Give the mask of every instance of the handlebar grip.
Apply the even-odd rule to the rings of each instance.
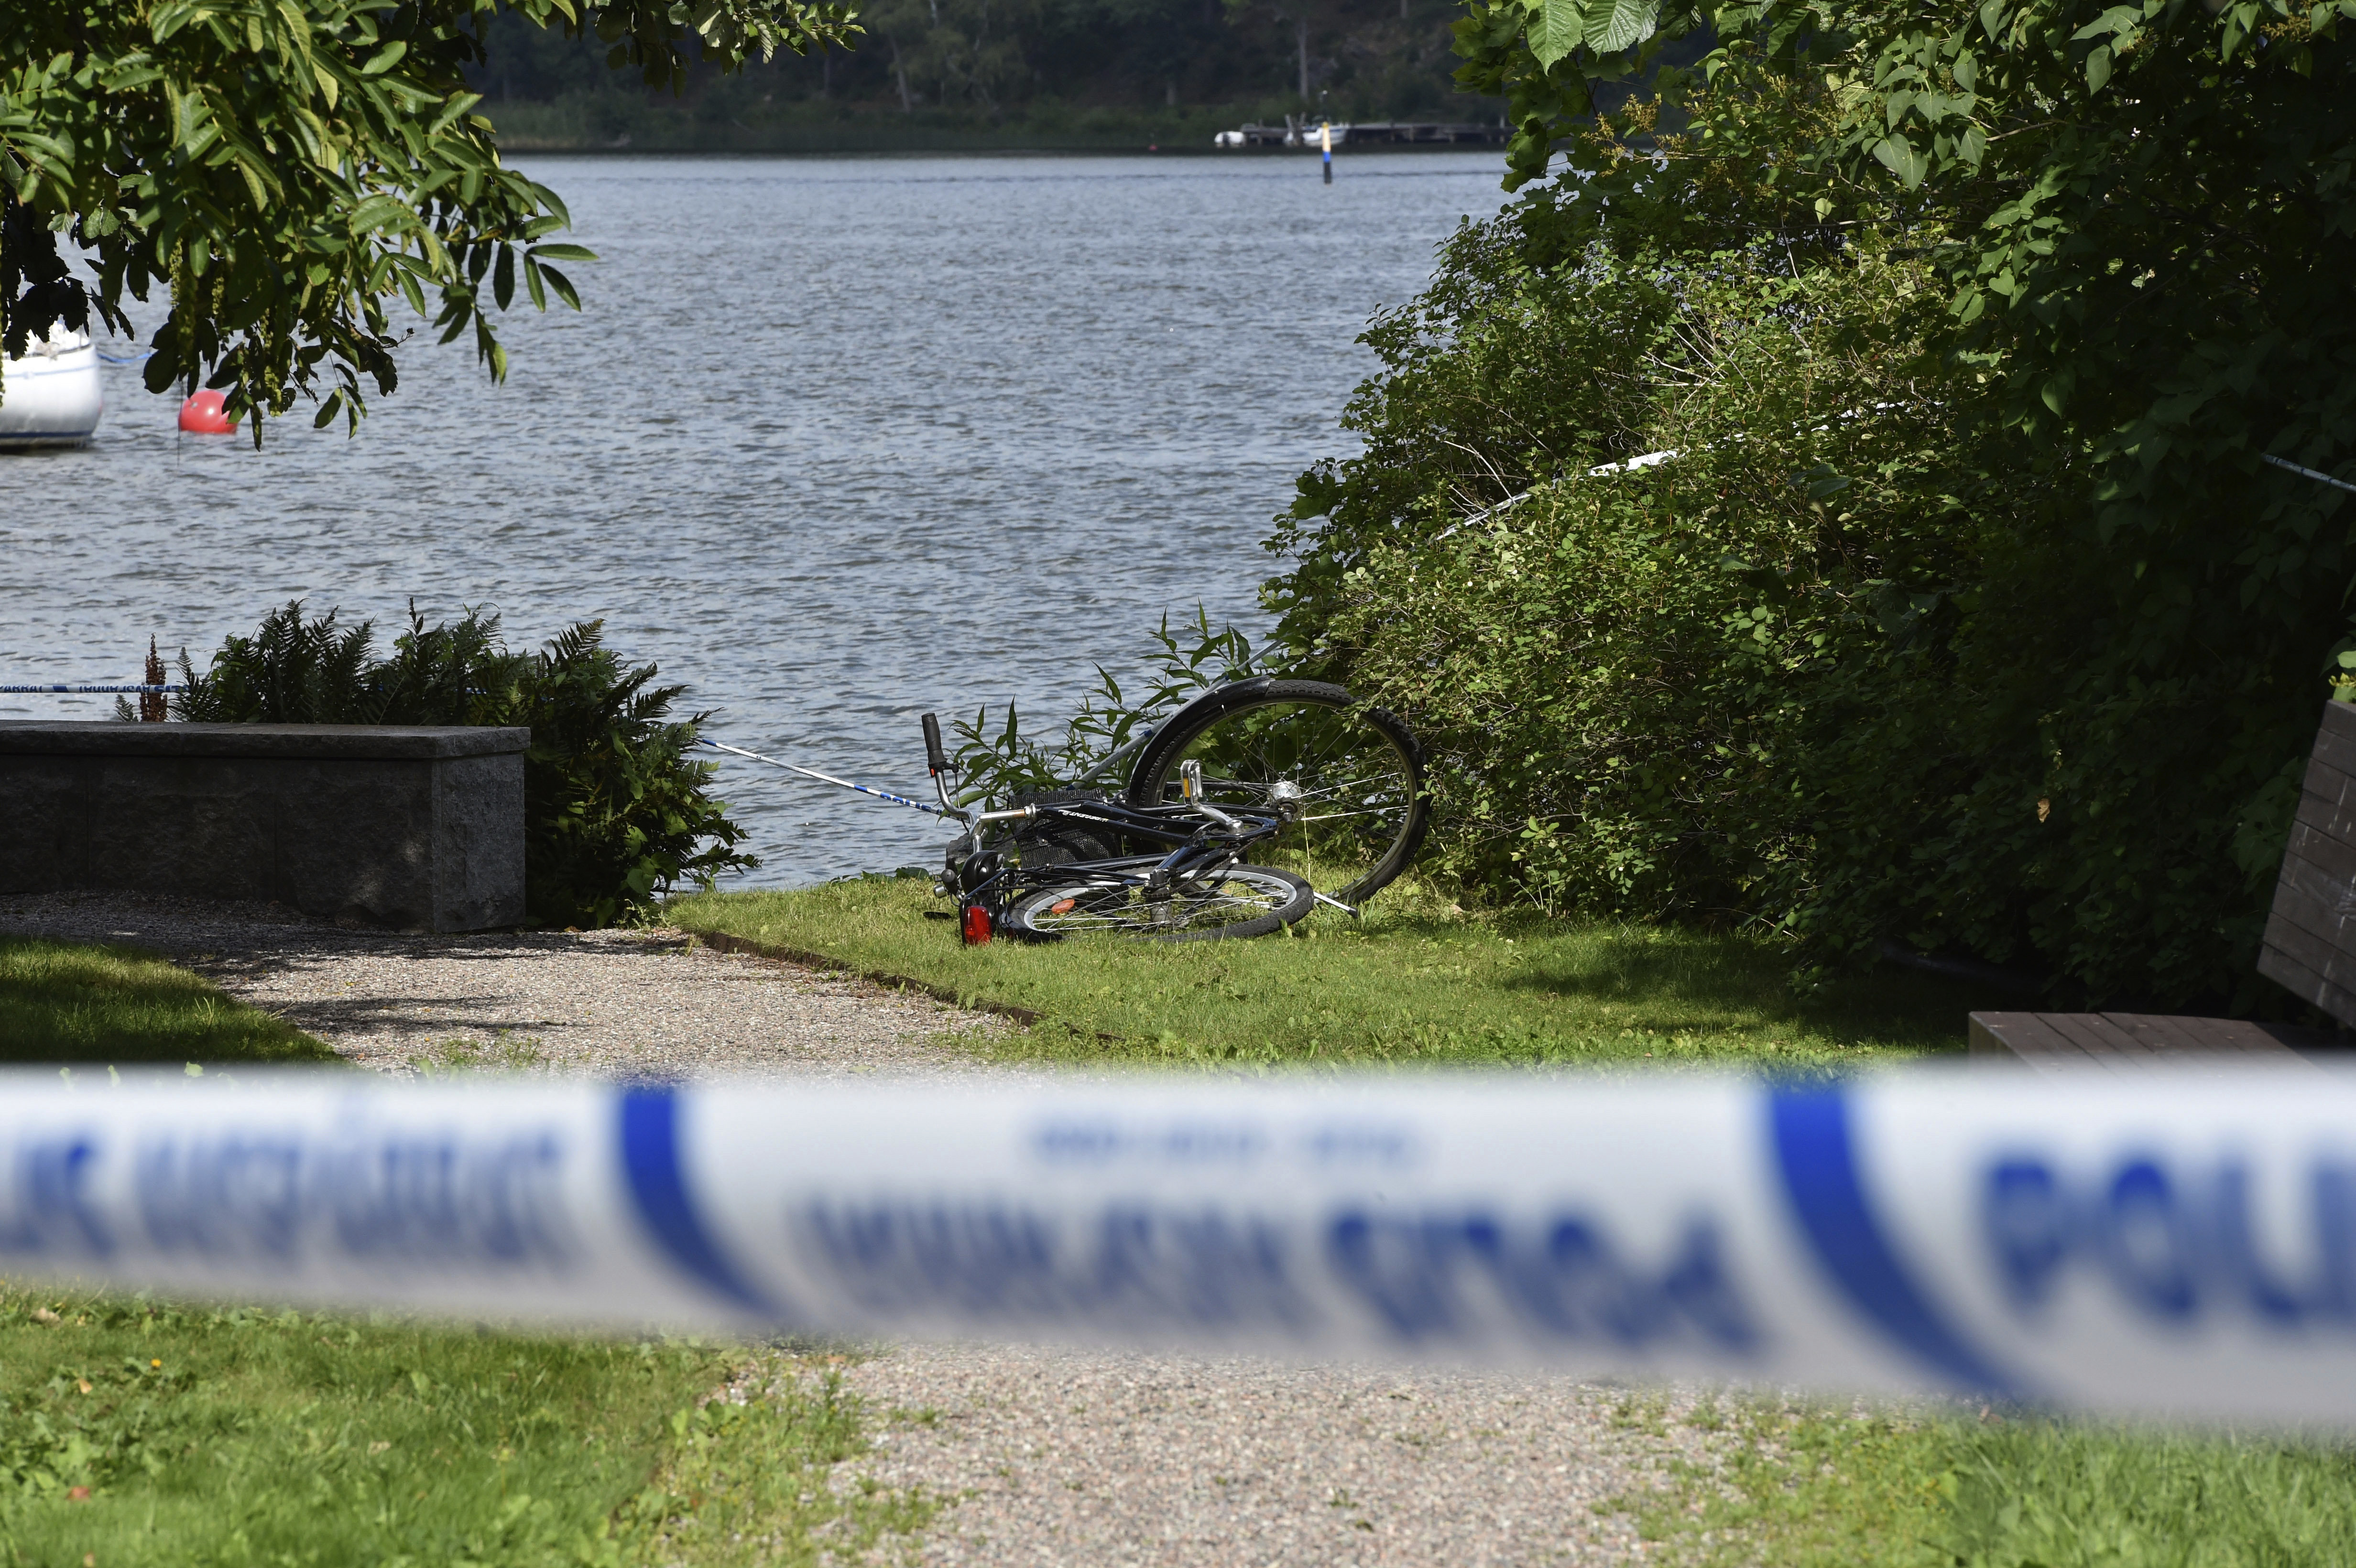
[[[933,774],[937,775],[948,771],[948,762],[944,749],[940,729],[935,713],[927,712],[922,715],[921,720],[925,737],[929,769]]]

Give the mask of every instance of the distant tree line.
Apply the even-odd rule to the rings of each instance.
[[[1497,104],[1457,91],[1450,26],[1462,13],[1447,0],[880,0],[860,11],[856,46],[749,63],[738,73],[693,66],[686,80],[683,109],[719,121],[884,113],[986,123],[1018,119],[1044,105],[1147,112],[1233,110],[1243,115],[1313,112],[1343,119],[1494,119]],[[607,66],[608,47],[593,34],[570,37],[503,10],[486,25],[487,59],[468,74],[495,119],[503,105],[646,98],[661,107],[680,101]]]

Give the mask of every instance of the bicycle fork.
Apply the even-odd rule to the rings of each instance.
[[[952,802],[948,787],[949,765],[937,716],[927,711],[921,716],[929,773],[943,812],[966,822],[979,855],[980,820],[989,814],[964,812]],[[997,922],[987,902],[972,896],[997,881],[994,869],[979,888],[967,887],[963,875],[958,879],[958,917],[961,944],[977,946],[992,941]]]

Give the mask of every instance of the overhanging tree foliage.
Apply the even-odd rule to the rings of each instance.
[[[122,304],[164,285],[172,302],[145,372],[149,388],[218,386],[254,426],[323,391],[316,423],[363,413],[363,378],[382,394],[394,389],[396,335],[384,307],[397,294],[425,315],[431,292],[444,342],[472,330],[480,359],[497,379],[507,364],[486,306],[509,307],[519,286],[541,309],[550,293],[578,307],[573,284],[551,262],[590,254],[547,238],[570,221],[557,195],[503,165],[462,72],[481,57],[479,27],[495,0],[61,0],[0,8],[0,334],[9,356],[54,325],[130,326]],[[603,6],[565,0],[508,0],[508,7],[537,26],[594,31],[610,43],[609,66],[636,65],[649,82],[678,81],[695,55],[733,69],[754,52],[846,45],[856,29],[841,0],[625,0]],[[66,258],[79,252],[97,276],[94,288],[74,279]]]
[[[2005,417],[2028,435],[2091,438],[2103,470],[2106,528],[2146,525],[2190,484],[2208,491],[2264,482],[2267,502],[2315,514],[2319,493],[2261,472],[2261,452],[2326,463],[2347,458],[2356,432],[2356,323],[2347,309],[2356,265],[2356,71],[2342,25],[2356,21],[2356,0],[2098,3],[2094,0],[1954,1],[1929,6],[1860,0],[1769,0],[1686,7],[1648,0],[1553,0],[1536,7],[1474,0],[1458,29],[1466,85],[1509,91],[1515,126],[1508,188],[1545,175],[1559,144],[1592,110],[1595,87],[1645,71],[1668,40],[1701,28],[1757,48],[1787,76],[1817,83],[1839,113],[1820,141],[1783,149],[1792,177],[1816,181],[1826,219],[1914,229],[1932,240],[1970,348],[2003,351]],[[2252,560],[2259,581],[2307,562]],[[1705,74],[1725,67],[1723,49],[1704,62]]]

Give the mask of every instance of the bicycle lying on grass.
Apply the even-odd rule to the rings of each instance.
[[[1213,687],[1063,788],[1016,794],[1003,808],[967,809],[953,798],[953,774],[934,714],[922,720],[937,806],[712,741],[703,744],[959,821],[967,829],[950,846],[936,888],[957,901],[960,935],[970,944],[1001,933],[1037,942],[1098,931],[1175,942],[1271,934],[1306,916],[1320,901],[1350,913],[1407,869],[1429,827],[1422,752],[1398,718],[1328,683],[1259,677]],[[1133,759],[1124,787],[1105,784]]]

